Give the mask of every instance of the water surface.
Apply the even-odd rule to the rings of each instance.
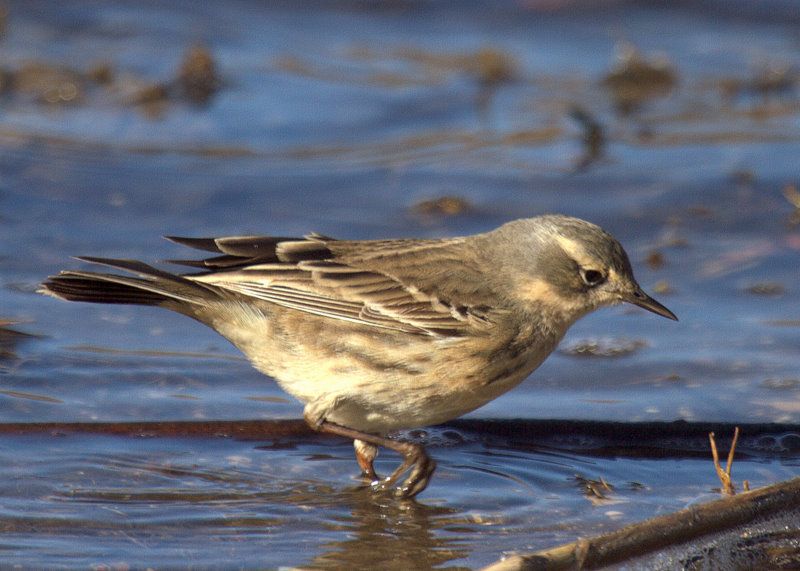
[[[699,422],[746,425],[734,479],[761,486],[797,475],[800,414],[800,306],[797,273],[800,238],[797,158],[800,148],[796,71],[800,62],[796,30],[800,14],[792,3],[702,3],[668,9],[644,4],[468,3],[455,7],[425,3],[215,4],[9,2],[0,63],[12,81],[4,84],[0,117],[0,319],[19,321],[0,336],[0,422],[39,424],[28,431],[0,431],[2,561],[27,567],[115,565],[210,568],[376,568],[479,567],[510,551],[549,547],[715,497],[716,482]],[[514,392],[469,415],[467,423],[425,431],[440,470],[418,503],[377,498],[359,487],[350,444],[297,429],[278,439],[216,436],[206,421],[299,420],[303,409],[215,334],[182,317],[151,308],[64,304],[33,293],[41,279],[66,267],[82,267],[73,254],[160,260],[187,255],[160,235],[302,234],[311,231],[347,238],[460,235],[488,230],[508,220],[558,211],[601,223],[626,246],[641,284],[680,316],[677,324],[625,306],[601,311],[575,324],[557,353]],[[198,43],[206,46],[218,70],[218,90],[205,102],[190,99],[174,85],[185,52]],[[40,423],[194,422],[195,434],[49,430]],[[691,427],[671,443],[650,443],[645,431],[617,442],[598,425],[680,421]],[[619,57],[632,47],[658,72],[634,99],[619,90]],[[547,419],[602,423],[577,425],[536,432],[523,427]],[[456,214],[419,204],[443,197],[459,198]],[[165,86],[166,97],[145,103],[141,90]],[[107,64],[111,79],[93,80],[98,64]],[[378,467],[388,473],[397,459],[384,453]],[[503,431],[492,431],[489,421],[505,420]],[[753,423],[782,423],[771,431]]]

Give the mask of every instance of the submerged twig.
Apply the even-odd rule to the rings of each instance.
[[[739,435],[739,426],[735,427],[733,440],[727,457],[725,469],[723,470],[720,464],[718,451],[716,445],[714,432],[709,432],[709,438],[714,466],[718,477],[722,485],[722,492],[728,495],[734,495],[736,492],[730,475],[732,467],[735,450]],[[750,487],[745,482],[745,491]]]

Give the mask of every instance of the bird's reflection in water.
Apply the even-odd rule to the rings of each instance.
[[[0,368],[6,367],[18,358],[16,351],[17,346],[24,341],[37,337],[31,334],[25,333],[9,327],[10,326],[19,323],[13,320],[0,318]]]
[[[462,514],[456,509],[422,504],[414,500],[401,500],[391,497],[377,495],[362,487],[342,494],[349,501],[351,514],[329,524],[332,531],[345,532],[346,539],[328,542],[321,547],[322,551],[307,567],[313,569],[371,569],[400,570],[433,568],[467,556],[469,551],[463,538],[458,534],[447,535],[439,532],[445,527],[464,523]]]

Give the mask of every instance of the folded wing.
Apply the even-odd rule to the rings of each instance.
[[[216,256],[204,260],[176,262],[196,267],[206,268],[206,272],[185,276],[190,280],[288,308],[334,319],[421,335],[456,336],[488,329],[491,325],[490,312],[485,303],[487,292],[481,291],[482,281],[480,273],[460,257],[462,239],[428,240],[339,241],[313,233],[302,239],[267,237],[169,238],[183,245],[214,252]]]

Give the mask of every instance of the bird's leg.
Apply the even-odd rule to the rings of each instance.
[[[378,447],[358,439],[355,439],[353,442],[357,461],[362,470],[362,474],[366,479],[367,477],[372,483],[380,478],[375,471],[373,463],[378,454]]]
[[[403,462],[392,474],[381,482],[380,487],[385,488],[394,485],[405,472],[410,470],[409,475],[398,490],[398,496],[405,498],[411,498],[423,491],[427,486],[436,466],[435,462],[427,455],[423,446],[414,443],[392,440],[380,436],[359,431],[324,420],[318,422],[314,419],[314,424],[311,426],[317,430],[346,437],[376,447],[381,446],[395,451],[403,457]],[[306,420],[309,421],[308,414]]]

